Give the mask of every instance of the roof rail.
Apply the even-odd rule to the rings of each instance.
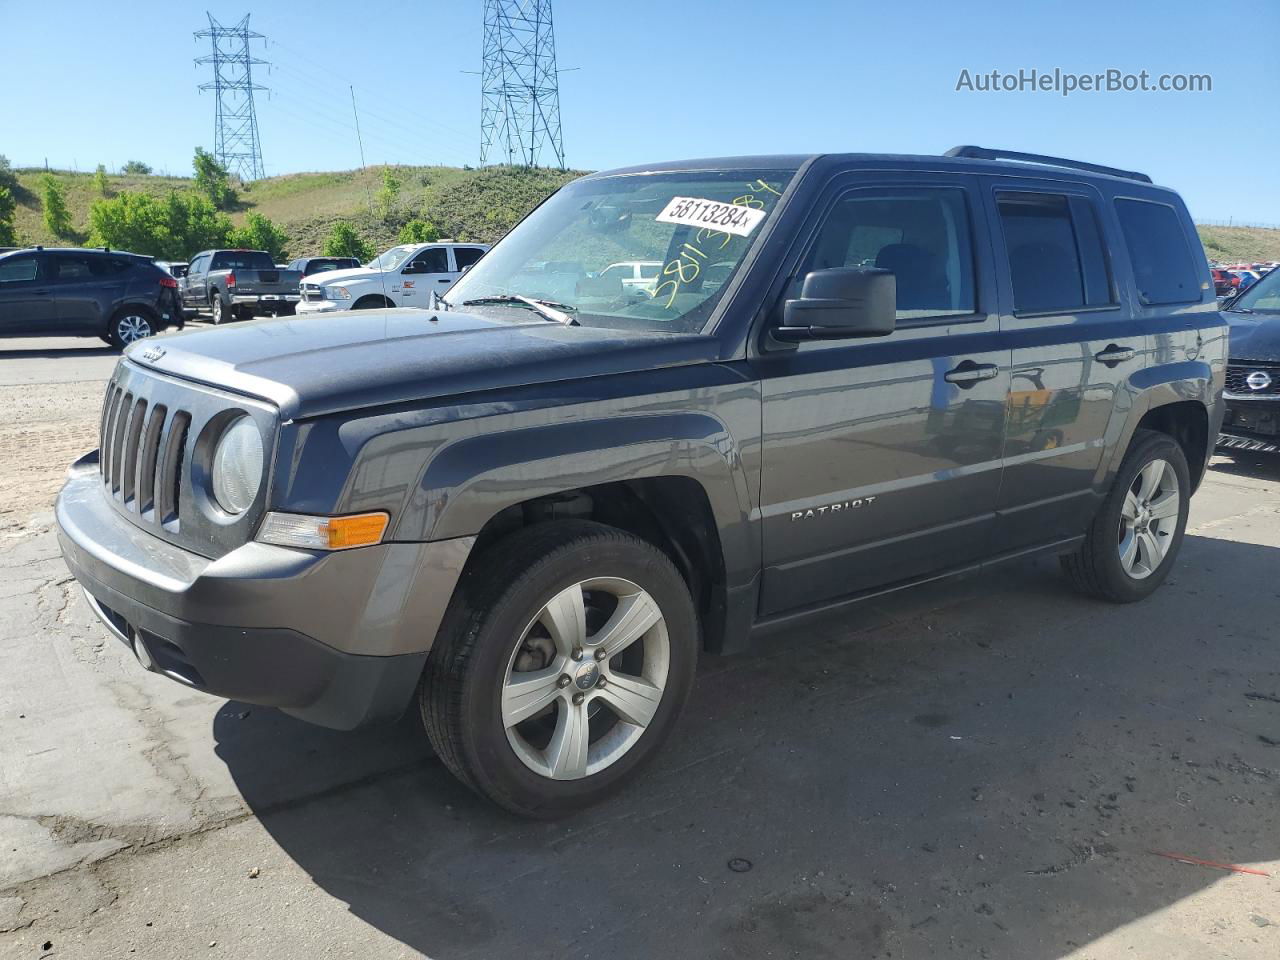
[[[950,157],[996,160],[1002,159],[1013,160],[1080,170],[1148,183],[1152,183],[1151,178],[1145,174],[1102,165],[1037,154],[967,145],[961,145],[948,150],[944,155]]]

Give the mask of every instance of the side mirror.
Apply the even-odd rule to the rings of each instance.
[[[790,342],[819,339],[836,339],[881,336],[894,332],[896,316],[896,279],[892,271],[876,268],[831,268],[810,272],[804,277],[800,298],[784,301],[782,324],[772,329],[775,339]]]

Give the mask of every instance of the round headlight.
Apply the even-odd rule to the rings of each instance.
[[[214,498],[221,508],[232,515],[242,513],[252,505],[261,485],[263,465],[263,445],[259,429],[249,416],[240,416],[224,431],[215,448],[212,471],[212,483]]]

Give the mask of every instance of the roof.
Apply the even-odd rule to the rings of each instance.
[[[79,248],[69,247],[30,246],[18,248],[0,248],[0,255],[19,252],[70,253],[90,253],[106,255],[119,255],[151,260],[156,259],[150,255],[134,253],[129,251],[100,247]]]
[[[1027,153],[976,147],[958,147],[948,154],[930,155],[853,152],[818,154],[751,155],[692,159],[645,164],[597,172],[587,178],[650,173],[727,170],[734,169],[761,170],[795,170],[813,161],[823,160],[872,168],[883,165],[914,167],[957,172],[1036,176],[1069,174],[1073,179],[1098,178],[1121,183],[1151,185],[1151,180],[1143,174],[1088,162]]]

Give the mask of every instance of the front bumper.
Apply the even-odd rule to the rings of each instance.
[[[1224,398],[1226,410],[1218,441],[1219,448],[1243,450],[1253,452],[1280,452],[1280,398],[1274,397],[1262,398],[1236,399],[1229,395]]]
[[[295,305],[297,314],[308,313],[315,313],[336,312],[350,308],[351,300],[342,301],[326,300],[313,301],[301,300]]]
[[[107,499],[98,475],[96,452],[73,465],[56,505],[58,533],[64,559],[108,631],[131,648],[144,667],[207,693],[250,703],[274,706],[319,725],[345,729],[400,716],[411,700],[431,644],[474,538],[425,544],[393,543],[333,553],[289,549],[251,542],[215,560],[196,555],[132,525]]]

